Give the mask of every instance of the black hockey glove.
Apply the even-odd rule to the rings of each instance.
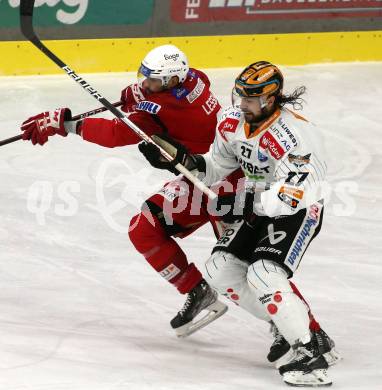
[[[152,136],[153,141],[161,147],[175,159],[169,163],[161,154],[159,148],[155,145],[151,143],[143,142],[138,145],[140,151],[154,168],[168,170],[178,176],[179,173],[175,166],[178,162],[189,170],[197,169],[201,172],[205,171],[205,164],[202,156],[189,154],[187,148],[183,145],[164,134]]]

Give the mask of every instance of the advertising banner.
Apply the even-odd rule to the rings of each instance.
[[[171,17],[173,21],[180,23],[217,21],[246,21],[263,19],[295,19],[322,18],[333,19],[339,17],[382,17],[382,0],[172,0],[171,7]]]
[[[35,5],[35,22],[37,26],[48,27],[67,25],[103,25],[112,26],[138,24],[144,24],[152,17],[154,0],[115,0],[111,1],[101,0],[36,0]],[[20,0],[0,0],[0,28],[15,28],[19,26],[19,10]]]

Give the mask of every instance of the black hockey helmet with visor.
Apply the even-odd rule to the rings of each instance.
[[[264,96],[279,95],[282,93],[283,85],[283,76],[279,68],[267,61],[258,61],[246,67],[235,80],[235,85],[232,92],[232,102],[233,106],[240,107],[243,98],[247,99],[256,98],[260,99],[260,103],[262,108],[266,106]]]

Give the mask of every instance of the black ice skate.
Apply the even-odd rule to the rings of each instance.
[[[274,340],[267,357],[268,361],[274,364],[277,369],[291,362],[294,358],[296,352],[292,349],[291,349],[289,344],[281,334],[273,323],[271,323],[271,333],[273,334]],[[341,358],[339,353],[335,349],[335,342],[321,329],[310,333],[320,354],[323,355],[329,366],[336,364]]]
[[[294,359],[288,364],[284,365],[279,368],[279,371],[282,376],[285,383],[292,386],[316,387],[323,386],[329,386],[333,384],[327,373],[328,365],[323,355],[320,354],[313,338],[309,343],[304,344],[300,344],[294,348],[296,353]]]
[[[312,332],[312,337],[318,350],[321,355],[323,355],[329,366],[335,365],[341,359],[340,355],[336,350],[334,341],[321,329],[318,331]]]
[[[211,288],[204,279],[198,285],[191,290],[183,307],[174,318],[170,322],[173,329],[175,330],[178,337],[186,337],[207,325],[221,316],[228,310],[227,306],[219,301],[217,293],[211,289]],[[198,320],[195,319],[202,310],[208,310],[207,314]]]
[[[274,337],[274,341],[271,346],[267,358],[269,362],[274,363],[277,369],[281,366],[289,363],[294,358],[295,353],[286,339],[282,336],[277,327],[272,321],[271,323],[271,327],[270,331]]]

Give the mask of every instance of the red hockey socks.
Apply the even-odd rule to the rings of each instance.
[[[146,259],[151,266],[164,278],[176,287],[181,294],[186,294],[198,284],[203,278],[200,272],[193,263],[188,264],[187,258],[185,254],[173,238],[167,235],[164,229],[157,218],[151,214],[141,213],[133,217],[130,224],[129,235],[131,241],[135,247]]]

